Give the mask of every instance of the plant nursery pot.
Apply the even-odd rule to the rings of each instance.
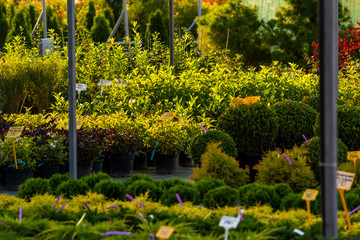
[[[92,162],[84,161],[78,161],[77,164],[77,177],[78,179],[84,176],[86,176],[90,175],[92,166]]]
[[[92,168],[92,172],[95,173],[101,172],[103,167],[104,159],[105,158],[100,158],[102,159],[95,160],[93,163]]]
[[[16,191],[20,188],[19,187],[26,179],[34,177],[33,176],[33,171],[31,168],[25,169],[21,169],[7,168],[6,171],[6,185],[8,190],[11,191]]]
[[[134,165],[134,156],[124,155],[110,155],[111,163],[111,174],[109,174],[113,177],[119,177],[130,176],[132,173]]]
[[[49,178],[54,174],[60,173],[59,172],[59,165],[55,165],[47,164],[46,163],[37,168],[36,172],[37,172],[38,177],[45,178]]]
[[[179,154],[173,155],[175,154],[170,154],[166,155],[157,155],[156,158],[156,173],[159,174],[169,174],[176,173],[177,170],[179,165]]]
[[[179,165],[182,167],[193,167],[192,160],[182,151],[181,150],[179,157]]]
[[[1,180],[0,184],[4,186],[6,186],[6,169],[5,167],[1,167],[0,170],[0,182]]]
[[[134,168],[132,169],[137,170],[143,170],[147,168],[147,155],[145,154],[138,154],[140,155],[136,155],[134,159]]]
[[[102,172],[106,173],[110,175],[111,173],[111,165],[110,154],[106,154],[104,158],[104,161],[102,167]]]

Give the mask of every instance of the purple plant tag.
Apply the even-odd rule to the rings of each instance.
[[[290,165],[292,165],[292,163],[289,158],[284,152],[283,154],[287,159]]]
[[[209,130],[204,127],[200,125],[198,126],[201,128],[206,132]]]
[[[83,202],[84,206],[91,212],[91,210],[87,204],[88,203]]]
[[[348,214],[349,216],[354,213],[360,209],[360,205],[354,209],[350,212]]]
[[[239,215],[241,220],[243,220],[242,210],[239,210]]]
[[[66,203],[63,205],[58,209],[55,211],[57,212],[61,211],[65,206],[66,208],[67,203]]]
[[[151,234],[152,240],[155,240],[155,237],[153,233],[149,233],[150,236]]]
[[[289,99],[289,94],[287,97],[288,101]]]
[[[112,205],[108,205],[107,208],[112,207],[121,208],[119,206],[115,204],[110,204]]]
[[[22,220],[22,208],[20,205],[19,212],[19,222],[23,221]]]
[[[144,209],[145,209],[145,206],[142,204],[136,201],[133,197],[128,194],[126,194],[126,197],[130,199],[130,200],[135,202],[136,203],[141,207]]]
[[[183,203],[178,193],[176,193],[176,195],[177,199],[182,207],[184,207]]]
[[[302,135],[308,145],[309,145],[309,143],[305,135],[304,134]]]
[[[101,206],[104,213],[112,224],[113,224],[113,220],[111,218],[105,210],[103,206]]]
[[[138,212],[138,213],[145,223],[147,223],[147,220],[146,220],[141,212]]]
[[[113,231],[108,231],[110,232],[101,233],[101,236],[116,235],[131,235],[131,232],[127,232]]]
[[[57,199],[53,206],[54,207],[58,204],[61,197],[61,196],[60,194],[57,198]]]

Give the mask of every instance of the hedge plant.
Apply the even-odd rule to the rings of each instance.
[[[179,186],[192,187],[192,184],[188,181],[185,180],[178,177],[174,178],[168,179],[163,179],[156,181],[157,186],[159,186],[162,190],[166,190],[171,188],[175,186]]]
[[[149,192],[149,198],[153,200],[154,201],[158,201],[160,198],[162,194],[162,192],[160,188],[154,183],[144,180],[137,180],[126,187],[126,192],[132,196],[133,197],[139,196],[142,194],[146,194],[144,193]]]
[[[209,208],[213,208],[229,206],[235,206],[237,201],[239,197],[239,194],[237,190],[228,186],[222,186],[209,190],[204,196],[203,201],[202,201],[205,207]]]
[[[178,198],[177,200],[176,194],[178,194],[182,202],[192,202],[193,204],[197,204],[200,200],[199,196],[199,192],[197,190],[194,186],[182,186],[179,185],[172,187],[164,192],[160,200],[161,203],[168,206],[178,203],[179,203]]]
[[[70,173],[65,173],[67,174],[55,174],[50,177],[49,180],[50,193],[55,193],[57,188],[61,183],[66,182],[72,179],[69,174]]]
[[[127,187],[136,181],[140,180],[149,181],[147,182],[155,183],[155,180],[152,179],[152,177],[146,174],[134,173],[136,174],[131,175],[131,177],[127,179],[123,182],[124,186]]]
[[[195,183],[195,188],[199,191],[200,195],[200,198],[203,199],[204,195],[209,191],[215,188],[221,187],[226,185],[224,181],[220,179],[208,178],[203,178]]]
[[[95,184],[94,189],[95,192],[102,194],[107,197],[107,198],[112,199],[124,200],[126,193],[126,189],[122,182],[116,181],[114,181],[110,179],[103,179]]]
[[[101,172],[97,172],[99,173],[91,173],[89,176],[85,176],[80,179],[80,181],[84,182],[85,184],[89,186],[90,189],[94,189],[95,185],[99,182],[103,180],[111,180],[110,176],[108,174]]]
[[[85,183],[81,181],[77,181],[73,179],[70,179],[70,180],[63,182],[58,186],[55,192],[56,195],[61,195],[65,197],[70,198],[77,195],[84,195],[89,189],[89,188]]]
[[[25,182],[24,183],[20,185],[19,192],[17,196],[21,198],[29,199],[30,198],[36,194],[43,194],[48,193],[49,189],[49,181],[48,179],[36,178],[32,178],[25,180]]]
[[[200,161],[201,155],[205,152],[207,144],[212,141],[221,142],[220,146],[227,155],[234,157],[238,156],[237,155],[237,151],[236,146],[234,141],[230,135],[222,131],[218,130],[210,130],[204,133],[205,134],[200,135],[194,139],[193,140],[190,145],[190,156],[194,164],[200,165]]]
[[[337,107],[338,119],[338,125],[337,123],[338,131],[338,136],[348,148],[349,151],[356,151],[360,150],[360,106],[341,105]]]
[[[270,204],[274,209],[278,209],[280,205],[280,201],[279,197],[273,188],[273,187],[269,186],[259,183],[253,183],[246,185],[239,188],[239,194],[240,202],[241,206],[249,207],[250,206],[255,206],[258,204]]]

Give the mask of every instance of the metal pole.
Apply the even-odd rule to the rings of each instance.
[[[338,237],[337,214],[337,197],[336,180],[337,158],[337,111],[336,106],[338,90],[338,0],[320,0],[319,10],[320,16],[320,105],[320,113],[321,133],[320,144],[321,161],[320,166],[321,170],[322,200],[323,228],[323,235],[326,237]]]
[[[45,0],[42,0],[43,10],[43,38],[47,38],[47,24],[46,9],[46,4]]]
[[[107,41],[108,44],[109,40],[115,36],[115,34],[119,27],[123,18],[124,18],[124,13],[125,11],[123,10],[114,27]]]
[[[75,10],[74,0],[67,0],[67,4],[68,36],[68,61],[69,81],[69,85],[68,89],[69,93],[69,168],[70,176],[76,180],[77,178],[77,153],[76,130],[76,89],[75,85],[76,81],[75,72],[75,13],[74,8]]]
[[[42,20],[43,16],[43,12],[41,12],[37,20],[36,24],[35,24],[33,29],[31,33],[31,37],[34,37],[35,33],[35,32],[40,24]]]
[[[202,9],[201,0],[198,0],[198,17],[200,18],[202,15]]]
[[[173,68],[172,72],[173,76],[175,74],[174,61],[174,0],[169,0],[169,35],[170,53],[170,66],[174,67]]]
[[[127,4],[127,0],[123,0],[123,7],[125,15],[124,14],[125,22],[125,36],[128,37],[129,37],[129,28],[128,19]]]

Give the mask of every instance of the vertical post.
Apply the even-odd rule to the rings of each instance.
[[[42,0],[43,10],[43,38],[47,38],[47,24],[46,9],[46,0]]]
[[[124,17],[125,21],[125,36],[128,37],[129,37],[129,28],[128,19],[127,4],[127,0],[123,0]]]
[[[324,237],[338,237],[337,214],[337,198],[336,179],[337,157],[337,111],[336,107],[338,87],[338,0],[319,0],[320,30],[320,80],[320,106],[321,110],[320,115],[321,132],[320,143],[321,160],[320,164],[321,172],[322,200],[323,228],[323,233]]]
[[[172,73],[173,75],[175,74],[174,61],[174,0],[169,0],[169,35],[170,53],[170,66],[173,67]]]
[[[74,0],[67,0],[67,10],[68,32],[68,59],[69,85],[68,89],[69,93],[69,168],[70,176],[76,180],[77,178],[77,154],[76,131],[76,89],[75,84],[76,80],[75,73],[75,9]]]
[[[202,14],[202,7],[201,0],[198,0],[198,18],[201,18]]]

